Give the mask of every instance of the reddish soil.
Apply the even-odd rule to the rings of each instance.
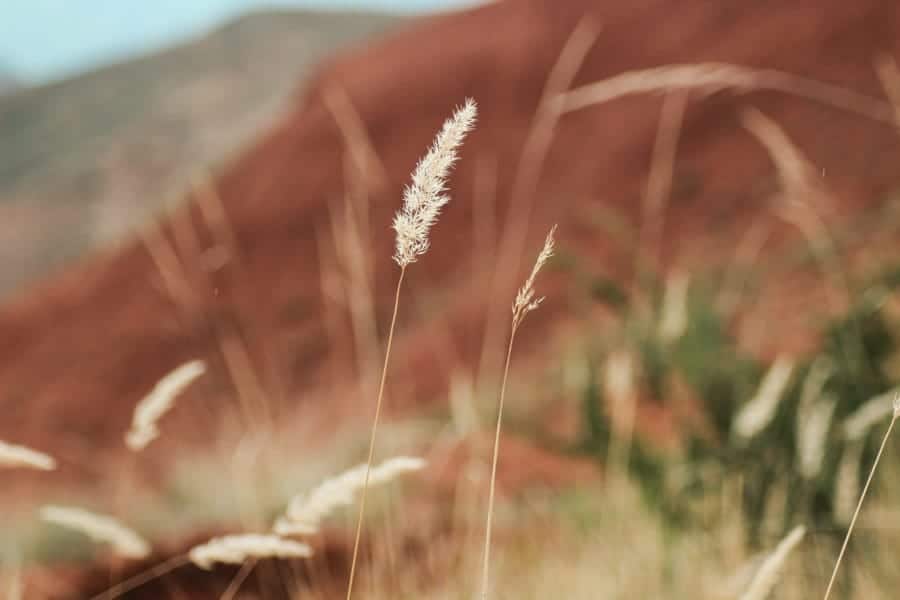
[[[371,401],[358,395],[356,350],[346,310],[322,296],[322,279],[333,271],[330,205],[340,212],[348,189],[346,142],[324,98],[328,90],[343,89],[362,122],[379,164],[367,170],[368,224],[378,338],[383,340],[398,270],[391,261],[392,233],[388,227],[409,172],[446,116],[469,95],[480,103],[479,125],[465,145],[452,181],[453,201],[434,230],[432,250],[407,272],[387,399],[393,413],[443,402],[448,378],[454,367],[476,369],[488,320],[499,324],[494,335],[502,345],[512,293],[551,223],[558,222],[560,245],[582,271],[631,280],[633,250],[595,224],[611,211],[636,228],[662,102],[660,95],[633,96],[565,115],[554,129],[546,161],[536,165],[520,158],[548,75],[577,24],[588,14],[599,33],[573,83],[579,86],[631,70],[668,64],[719,61],[782,70],[882,97],[872,60],[883,52],[900,57],[900,6],[892,0],[757,2],[571,1],[515,0],[417,22],[377,44],[347,53],[328,64],[279,125],[221,171],[214,182],[236,244],[214,234],[194,201],[163,226],[184,267],[183,284],[172,289],[139,241],[106,252],[14,299],[0,311],[0,437],[59,453],[70,470],[91,479],[105,475],[99,456],[117,452],[135,403],[161,375],[188,358],[206,357],[212,368],[171,414],[183,440],[209,440],[217,415],[238,411],[228,364],[238,373],[247,414],[258,415],[265,400],[276,419],[294,410],[328,416],[318,435],[328,436],[339,418],[369,418]],[[890,125],[777,92],[725,93],[690,98],[675,162],[672,193],[662,238],[663,262],[715,267],[729,262],[737,241],[758,218],[772,225],[774,233],[761,251],[771,258],[800,236],[772,215],[769,203],[778,183],[768,154],[739,124],[740,110],[752,105],[779,123],[821,173],[835,200],[824,219],[838,229],[885,198],[899,181],[900,139]],[[553,354],[552,335],[594,311],[568,275],[550,272],[539,283],[549,300],[523,327],[517,350],[520,364],[534,365]],[[774,308],[782,326],[757,345],[760,352],[808,347],[804,327],[823,299],[822,282],[805,272],[786,270],[781,278],[795,293]],[[209,268],[208,247],[226,245],[228,262]],[[485,367],[495,370],[503,350],[492,346]]]

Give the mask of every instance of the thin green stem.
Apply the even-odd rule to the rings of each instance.
[[[377,429],[379,421],[387,373],[398,309],[401,289],[406,267],[402,267],[400,272],[396,289],[393,310],[388,336],[383,367],[381,377],[371,432],[365,479],[360,498],[360,504],[348,585],[346,600],[351,600],[360,543],[362,527],[366,504],[367,493],[374,453]]]

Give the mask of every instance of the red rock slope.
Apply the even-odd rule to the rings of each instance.
[[[409,271],[389,397],[392,406],[436,400],[453,365],[476,366],[486,309],[499,307],[500,334],[508,316],[509,287],[522,277],[518,257],[530,262],[550,222],[559,222],[561,244],[604,272],[627,276],[634,261],[630,249],[594,223],[611,212],[636,225],[662,104],[660,94],[632,96],[564,115],[553,129],[546,161],[522,148],[540,148],[542,125],[536,113],[542,91],[566,41],[586,15],[597,35],[575,77],[575,86],[658,65],[718,61],[785,71],[882,97],[872,60],[882,52],[900,56],[900,7],[892,0],[758,2],[514,0],[419,22],[371,47],[351,52],[327,65],[283,121],[225,169],[213,182],[229,226],[223,229],[209,191],[192,195],[212,217],[204,219],[196,204],[164,225],[169,244],[151,243],[169,276],[163,278],[144,246],[136,241],[97,257],[9,303],[0,313],[0,436],[88,455],[104,439],[117,446],[134,403],[164,371],[197,354],[212,361],[212,373],[178,412],[192,424],[235,406],[228,366],[238,377],[249,413],[258,414],[260,396],[275,406],[326,406],[334,413],[368,412],[352,385],[356,349],[345,308],[322,294],[334,288],[332,217],[343,213],[348,185],[348,164],[366,164],[366,201],[355,205],[373,245],[362,253],[374,270],[376,316],[380,334],[388,316],[397,269],[390,261],[392,238],[388,227],[410,169],[452,107],[472,95],[481,105],[480,125],[465,146],[451,185],[455,197],[434,232],[432,251]],[[890,125],[815,102],[771,91],[691,96],[679,142],[662,248],[666,261],[724,262],[755,216],[770,220],[768,203],[777,183],[767,154],[739,123],[740,110],[753,105],[781,124],[820,172],[838,200],[827,217],[839,225],[870,206],[898,181],[900,144]],[[571,316],[580,304],[551,275],[545,285],[560,289],[524,331],[522,353],[545,348],[548,329]],[[492,292],[487,280],[504,248],[513,259],[500,269],[511,277]],[[557,75],[566,70],[586,37],[576,37]],[[182,278],[166,250],[174,248],[187,268]],[[193,426],[184,435],[208,436],[207,428]],[[524,240],[508,232],[527,225]]]

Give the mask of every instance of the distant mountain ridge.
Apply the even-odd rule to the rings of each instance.
[[[0,296],[97,245],[117,238],[168,199],[176,197],[197,169],[217,163],[270,123],[316,63],[335,50],[386,30],[400,19],[385,14],[354,12],[337,13],[281,10],[252,13],[232,21],[197,39],[151,54],[54,83],[24,89],[0,97]]]
[[[22,85],[22,83],[14,71],[2,63],[0,63],[0,96],[9,94],[19,89]]]

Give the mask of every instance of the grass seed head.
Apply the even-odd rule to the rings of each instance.
[[[312,550],[309,545],[299,542],[284,539],[276,535],[264,534],[242,534],[214,538],[203,544],[194,547],[189,551],[188,556],[192,563],[204,570],[210,570],[215,563],[232,564],[241,564],[249,558],[307,558],[312,556]]]
[[[144,558],[150,554],[150,546],[141,536],[112,517],[96,514],[80,508],[49,505],[40,508],[40,518],[46,522],[56,524],[83,533],[95,541],[109,544],[117,554],[127,558],[139,559]]]
[[[473,99],[467,99],[464,105],[455,112],[444,124],[427,153],[418,163],[412,175],[412,180],[404,192],[403,205],[394,218],[393,227],[396,232],[396,245],[394,260],[401,268],[405,268],[428,250],[430,229],[437,219],[443,206],[449,201],[446,188],[447,177],[457,158],[458,148],[475,123],[477,108]]]
[[[13,468],[28,468],[48,471],[56,469],[56,460],[52,457],[46,454],[24,446],[16,445],[0,441],[0,467]]]

